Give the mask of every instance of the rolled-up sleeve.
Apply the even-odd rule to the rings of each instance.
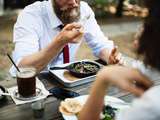
[[[38,17],[34,16],[30,11],[24,10],[26,11],[22,11],[18,17],[16,24],[14,26],[13,42],[15,45],[14,51],[13,51],[12,55],[15,62],[17,65],[21,61],[23,57],[30,55],[38,51],[39,49],[39,45],[40,31],[41,29],[39,24],[38,26],[39,21]],[[14,76],[16,71],[13,65],[12,68],[10,70],[11,75]]]
[[[86,12],[86,16],[90,16],[88,20],[86,21],[85,26],[85,31],[86,31],[84,35],[84,37],[88,45],[92,50],[94,55],[98,57],[102,49],[108,49],[110,51],[113,49],[114,45],[113,41],[110,40],[105,36],[101,30],[99,25],[98,25],[96,20],[95,17],[94,13],[90,7],[89,7],[87,3],[86,2],[85,9],[87,11],[83,11]]]

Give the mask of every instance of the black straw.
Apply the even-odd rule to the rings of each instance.
[[[20,71],[19,69],[9,54],[7,52],[7,55],[17,70],[19,73]]]

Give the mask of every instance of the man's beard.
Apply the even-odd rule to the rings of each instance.
[[[80,7],[73,7],[75,8],[61,10],[59,6],[54,2],[53,6],[54,8],[54,10],[57,16],[62,22],[64,24],[69,24],[70,23],[79,21],[80,17]]]

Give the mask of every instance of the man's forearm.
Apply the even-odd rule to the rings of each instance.
[[[39,51],[28,56],[25,56],[20,62],[18,66],[21,67],[26,67],[30,66],[34,67],[39,71],[40,71],[45,68],[47,64],[51,61],[51,59],[55,58],[62,49],[64,45],[65,44],[61,43],[59,40],[58,41],[56,37],[55,40],[54,40],[45,48]]]
[[[70,43],[78,43],[79,41],[79,39],[77,39],[81,36],[82,38],[82,34],[79,29],[78,31],[77,28],[80,29],[83,27],[80,24],[76,23],[70,23],[72,24],[67,24],[55,38],[56,39],[52,40],[50,44],[45,48],[36,53],[34,53],[30,55],[24,57],[20,62],[18,66],[24,67],[29,66],[35,67],[38,71],[40,71],[45,68],[48,63],[57,56],[65,45],[65,44]]]
[[[110,55],[109,51],[109,49],[108,51],[105,47],[104,49],[102,49],[99,55],[99,58],[107,63],[108,63],[109,57],[109,53]]]

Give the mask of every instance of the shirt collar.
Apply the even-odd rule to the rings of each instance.
[[[52,0],[50,0],[48,1],[47,10],[48,14],[50,23],[52,28],[53,29],[57,27],[58,27],[58,26],[63,24],[61,21],[56,15],[54,11],[53,5],[52,4]]]

